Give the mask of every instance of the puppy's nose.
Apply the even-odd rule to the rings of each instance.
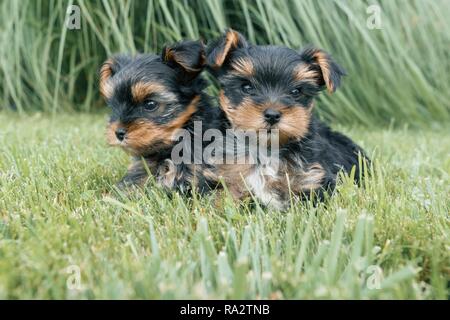
[[[127,131],[123,128],[118,128],[115,132],[115,134],[118,140],[121,141],[125,138],[126,132]]]
[[[265,121],[269,123],[271,125],[275,124],[279,121],[281,117],[281,113],[279,111],[272,109],[269,108],[264,111],[264,117]]]

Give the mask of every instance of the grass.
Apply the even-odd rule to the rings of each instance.
[[[76,298],[264,298],[284,299],[299,298],[342,298],[447,299],[449,278],[449,217],[450,133],[448,128],[416,130],[406,129],[368,129],[361,127],[340,127],[373,154],[375,161],[374,172],[363,188],[358,188],[345,179],[328,203],[315,208],[305,204],[296,205],[288,212],[267,211],[243,207],[239,208],[228,198],[220,209],[214,206],[212,197],[199,197],[189,200],[174,194],[171,199],[157,188],[152,187],[131,199],[125,199],[111,192],[111,187],[124,173],[129,159],[119,150],[107,148],[104,137],[105,115],[57,114],[53,118],[37,112],[26,116],[3,112],[0,116],[0,273],[0,298]],[[81,285],[75,286],[79,269]]]
[[[312,43],[330,52],[349,74],[342,88],[331,101],[327,96],[321,100],[321,116],[343,124],[357,124],[374,127],[394,123],[400,128],[406,123],[419,127],[433,127],[434,123],[446,123],[450,121],[450,59],[447,45],[450,40],[450,2],[446,0],[425,1],[419,0],[377,0],[381,10],[381,29],[369,29],[366,22],[371,17],[367,10],[372,1],[353,0],[349,1],[334,0],[326,1],[304,0],[300,1],[258,0],[163,0],[141,1],[120,0],[116,1],[92,0],[24,0],[22,1],[0,1],[0,91],[0,109],[11,109],[20,111],[37,110],[56,113],[65,110],[92,111],[102,104],[98,94],[96,70],[109,55],[118,52],[159,52],[164,44],[187,38],[213,39],[228,26],[241,31],[255,44],[284,44],[296,49]],[[81,30],[68,30],[64,24],[68,4],[78,5],[81,10]]]

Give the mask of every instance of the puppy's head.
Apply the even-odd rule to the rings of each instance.
[[[220,96],[220,104],[231,123],[236,128],[245,130],[278,129],[281,143],[293,139],[299,139],[306,135],[309,126],[314,97],[325,88],[330,92],[334,92],[340,84],[341,77],[344,73],[343,69],[335,63],[329,55],[320,49],[312,48],[307,48],[300,52],[285,47],[273,46],[256,46],[248,44],[242,35],[235,31],[230,29],[214,42],[208,45],[207,52],[207,62],[208,68],[213,75],[218,78],[221,87]]]
[[[112,111],[107,131],[107,138],[110,145],[119,146],[130,153],[137,156],[156,152],[161,148],[173,143],[172,138],[178,129],[182,128],[185,124],[196,111],[200,98],[200,94],[204,87],[204,82],[199,75],[205,64],[204,46],[200,41],[184,41],[168,47],[164,48],[161,55],[116,56],[109,59],[102,66],[100,72],[100,91]]]

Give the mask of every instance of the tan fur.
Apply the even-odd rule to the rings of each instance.
[[[303,137],[307,134],[311,117],[312,104],[311,106],[307,108],[299,106],[294,106],[289,108],[285,108],[281,110],[282,114],[281,122],[280,120],[278,127],[280,135],[280,144],[284,143],[290,138],[294,138],[299,139]]]
[[[231,71],[245,76],[250,77],[254,74],[254,67],[252,61],[248,58],[247,58],[242,57],[237,59],[232,62],[231,67],[235,70]]]
[[[197,105],[200,100],[200,96],[198,95],[199,96],[195,96],[191,102],[186,109],[186,110],[181,113],[178,117],[167,124],[165,125],[165,129],[169,130],[178,129],[182,127],[191,117],[197,110]]]
[[[112,146],[115,146],[120,144],[120,142],[117,138],[115,134],[115,131],[120,127],[120,123],[116,121],[109,124],[108,125],[106,133],[106,136],[108,144]]]
[[[222,89],[219,94],[219,101],[222,108],[235,129],[250,130],[258,130],[267,128],[263,115],[264,110],[270,107],[279,110],[282,114],[281,120],[273,129],[279,129],[280,144],[286,143],[289,138],[301,138],[305,136],[308,131],[308,127],[310,122],[311,116],[312,104],[308,107],[294,106],[290,107],[266,105],[257,105],[246,99],[237,107],[233,107],[228,99],[225,95]]]
[[[320,188],[322,185],[323,179],[325,175],[325,172],[322,166],[318,163],[313,163],[304,174],[302,186],[303,190],[314,190]]]
[[[318,163],[313,163],[305,169],[293,168],[287,171],[291,189],[295,195],[299,193],[318,189],[322,186],[323,179],[325,175],[325,172],[322,166]]]
[[[320,75],[317,71],[313,70],[310,69],[308,65],[307,65],[303,63],[297,66],[294,70],[294,78],[298,81],[310,81],[316,84],[318,77],[319,79]]]
[[[283,162],[281,162],[277,172],[271,174],[267,174],[265,169],[259,165],[249,165],[227,164],[218,166],[217,172],[224,180],[232,196],[237,200],[248,198],[252,193],[261,203],[277,209],[284,209],[289,206],[290,190],[295,197],[305,192],[313,191],[321,188],[325,174],[323,167],[318,163],[314,163],[310,165],[305,169],[302,163],[298,163],[294,165]]]
[[[322,72],[322,75],[328,91],[331,93],[335,90],[333,82],[331,81],[330,74],[330,70],[329,59],[327,55],[327,54],[320,50],[317,50],[314,54],[313,56],[320,67]]]
[[[217,174],[217,180],[220,179],[224,181],[232,197],[237,200],[243,199],[249,196],[249,193],[245,186],[245,177],[249,175],[251,170],[255,166],[248,164],[228,164],[224,164],[216,165]]]
[[[139,103],[143,101],[150,95],[156,93],[165,93],[168,91],[166,87],[161,84],[157,83],[136,82],[138,83],[133,84],[131,88],[131,90],[134,102]]]
[[[109,80],[111,78],[112,72],[112,66],[114,62],[112,59],[107,59],[103,64],[100,70],[100,79],[99,86],[101,95],[105,98],[108,99],[112,96],[113,89],[112,85]]]
[[[162,125],[158,125],[150,121],[142,119],[125,127],[127,131],[126,139],[123,141],[118,141],[115,136],[115,132],[121,125],[119,122],[114,122],[109,125],[107,131],[107,139],[109,144],[115,146],[119,145],[127,151],[135,155],[139,155],[146,151],[147,148],[156,143],[170,144],[178,129],[180,129],[190,118],[197,109],[197,105],[200,99],[200,96],[196,96],[191,102],[184,112],[181,113],[177,118],[166,124]]]
[[[157,181],[157,182],[164,187],[171,189],[174,185],[176,178],[176,174],[177,172],[175,164],[169,159],[167,159],[158,167],[156,175]]]
[[[228,54],[232,48],[237,48],[237,47],[239,40],[239,36],[237,32],[233,30],[229,30],[226,35],[226,38],[224,47],[222,52],[218,55],[217,56],[213,66],[214,68],[218,68],[222,66]]]
[[[249,130],[257,130],[265,128],[265,123],[262,114],[263,108],[255,104],[250,101],[245,99],[240,105],[235,108],[232,106],[228,98],[227,98],[224,93],[222,89],[219,94],[219,100],[221,107],[224,111],[231,122],[234,128],[238,129]]]
[[[184,60],[182,56],[178,55],[177,55],[176,51],[172,48],[166,48],[166,50],[164,56],[164,60],[167,61],[173,61],[180,65],[182,68],[189,72],[191,72],[196,73],[201,71],[206,61],[205,53],[201,52],[199,64],[199,68],[195,68],[191,66]]]

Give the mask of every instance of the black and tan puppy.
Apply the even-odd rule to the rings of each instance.
[[[355,178],[359,178],[358,154],[364,155],[363,150],[344,135],[333,131],[313,115],[314,98],[325,88],[332,93],[339,87],[344,71],[329,55],[320,49],[308,48],[300,52],[282,46],[258,46],[249,44],[240,33],[230,29],[218,39],[208,45],[207,52],[208,69],[218,80],[221,88],[219,100],[221,108],[228,119],[231,128],[246,130],[264,130],[276,132],[279,139],[279,161],[276,168],[271,168],[270,163],[249,165],[243,164],[234,165],[226,164],[219,167],[221,174],[236,197],[248,196],[248,191],[252,192],[262,203],[277,208],[285,208],[289,203],[289,189],[296,196],[307,196],[313,191],[321,195],[324,190],[334,189],[339,170],[350,172],[356,166]]]
[[[134,57],[126,56],[116,56],[107,60],[100,69],[100,90],[111,110],[111,116],[107,131],[107,140],[110,145],[120,147],[133,156],[134,160],[126,175],[118,185],[121,188],[134,185],[141,186],[148,180],[148,170],[154,176],[156,181],[166,188],[185,191],[194,185],[201,191],[211,188],[212,183],[208,176],[209,169],[207,165],[195,163],[194,159],[188,163],[174,163],[171,155],[174,147],[179,141],[174,137],[183,129],[193,134],[194,121],[201,121],[203,130],[216,126],[217,108],[211,108],[208,97],[202,93],[205,83],[200,74],[204,67],[205,59],[203,43],[196,41],[184,41],[163,49],[162,55],[142,54]]]

